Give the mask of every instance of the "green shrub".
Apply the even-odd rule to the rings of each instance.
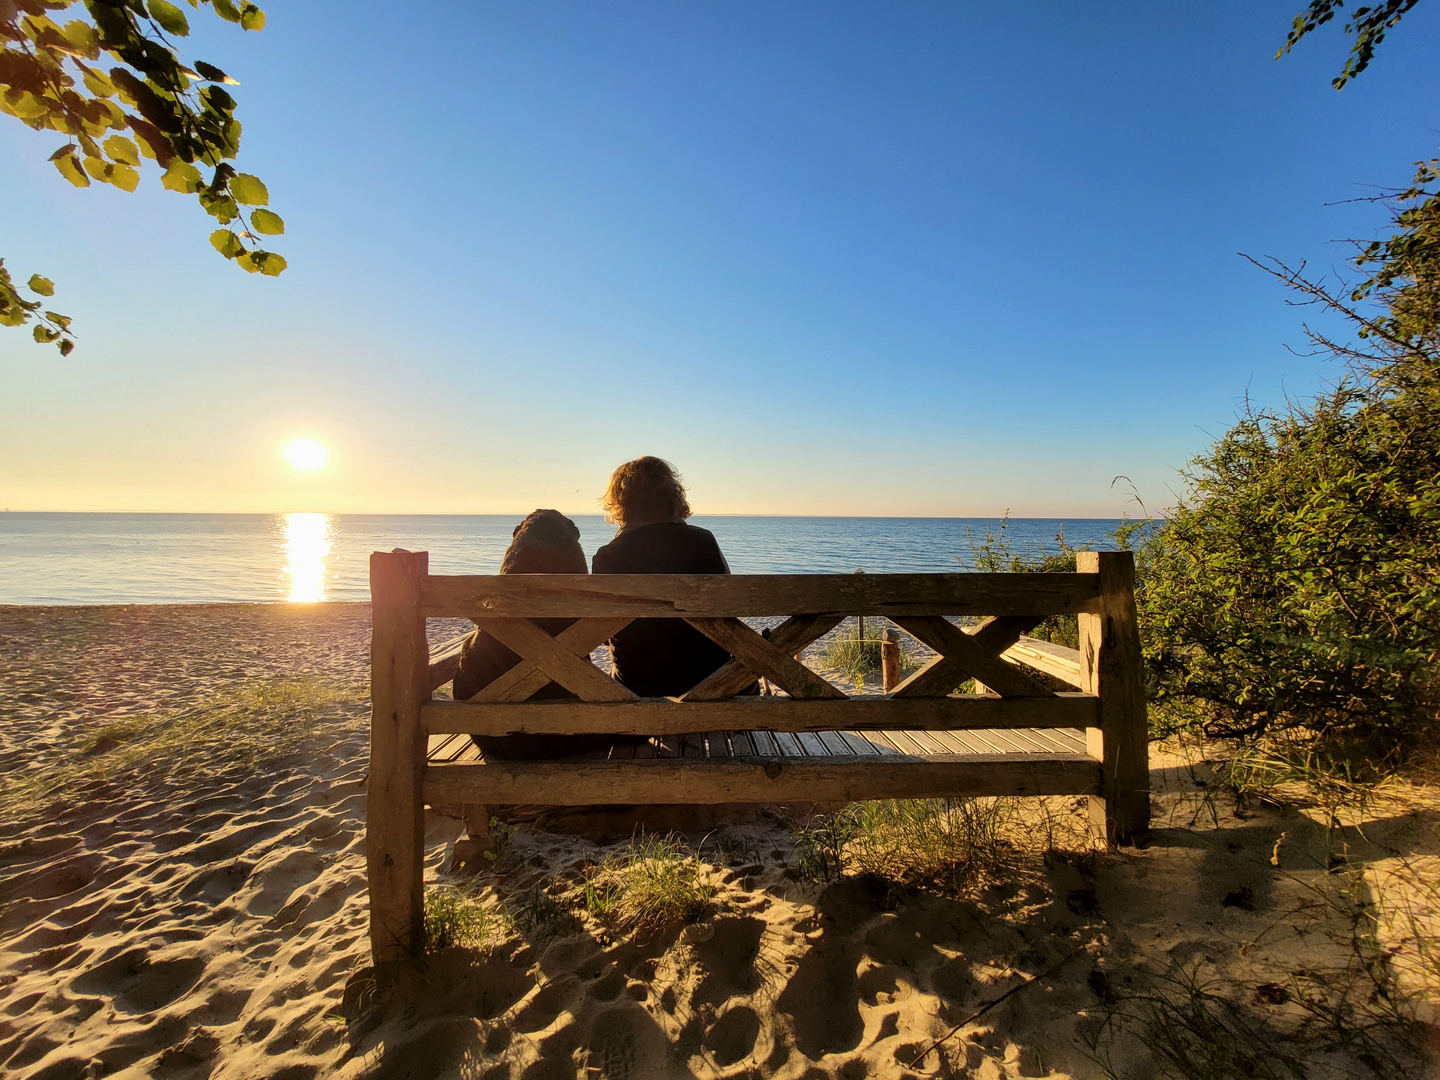
[[[1432,734],[1440,696],[1440,335],[1440,163],[1422,163],[1411,188],[1393,199],[1395,234],[1362,246],[1355,264],[1371,274],[1359,287],[1341,292],[1276,262],[1265,268],[1311,303],[1343,318],[1354,337],[1344,341],[1307,330],[1315,347],[1345,363],[1345,377],[1307,406],[1293,403],[1278,412],[1250,412],[1185,471],[1183,499],[1139,550],[1138,598],[1153,717],[1165,728],[1191,727],[1212,735],[1264,741],[1286,731],[1284,753],[1308,771],[1336,771],[1350,781],[1367,769],[1377,776]]]
[[[1435,384],[1397,392],[1382,380],[1350,379],[1306,409],[1246,416],[1186,471],[1186,497],[1141,549],[1138,600],[1151,698],[1165,727],[1197,726],[1212,736],[1256,738],[1277,731],[1304,727],[1339,755],[1385,761],[1412,745],[1433,721],[1440,638],[1440,395]]]

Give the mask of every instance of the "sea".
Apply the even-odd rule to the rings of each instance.
[[[0,604],[55,605],[159,603],[367,601],[369,553],[399,548],[429,552],[432,574],[496,573],[519,517],[512,515],[425,515],[40,513],[0,511]],[[1112,519],[697,516],[691,522],[713,532],[735,573],[953,572],[971,569],[985,544],[1004,544],[1014,553],[1036,556],[1058,551],[1062,542],[1073,547],[1110,548],[1121,521]],[[598,515],[574,515],[588,557],[616,532]]]

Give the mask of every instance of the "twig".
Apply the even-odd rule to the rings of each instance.
[[[1033,976],[996,997],[988,1001],[977,1010],[963,1019],[942,1036],[936,1039],[912,1060],[909,1067],[914,1068],[927,1056],[964,1027],[973,1022],[1020,991],[1040,980],[1050,977],[1071,960],[1085,951],[1083,946],[1074,950],[1046,970]]]

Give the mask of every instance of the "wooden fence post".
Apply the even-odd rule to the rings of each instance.
[[[899,632],[894,626],[885,627],[881,644],[882,688],[884,693],[890,693],[900,682],[900,655]]]
[[[367,796],[366,846],[372,956],[376,965],[396,963],[417,954],[422,945],[424,840],[422,790],[427,741],[420,717],[421,705],[430,698],[426,628],[420,605],[421,580],[428,574],[428,552],[372,553],[370,568],[372,605],[371,749]]]
[[[1093,823],[1104,828],[1107,843],[1129,842],[1148,831],[1150,815],[1147,717],[1134,590],[1134,563],[1132,552],[1081,552],[1076,555],[1078,572],[1100,575],[1100,611],[1078,616],[1083,690],[1101,698],[1101,728],[1086,729],[1089,752],[1102,761],[1103,793],[1090,799]]]

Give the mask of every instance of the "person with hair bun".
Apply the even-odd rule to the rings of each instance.
[[[601,501],[608,520],[620,527],[614,539],[596,552],[591,563],[594,574],[730,574],[730,569],[712,533],[687,523],[692,512],[680,477],[671,463],[648,455],[622,464],[614,471]],[[679,696],[731,660],[727,651],[681,619],[636,619],[610,640],[616,678],[641,697]]]

